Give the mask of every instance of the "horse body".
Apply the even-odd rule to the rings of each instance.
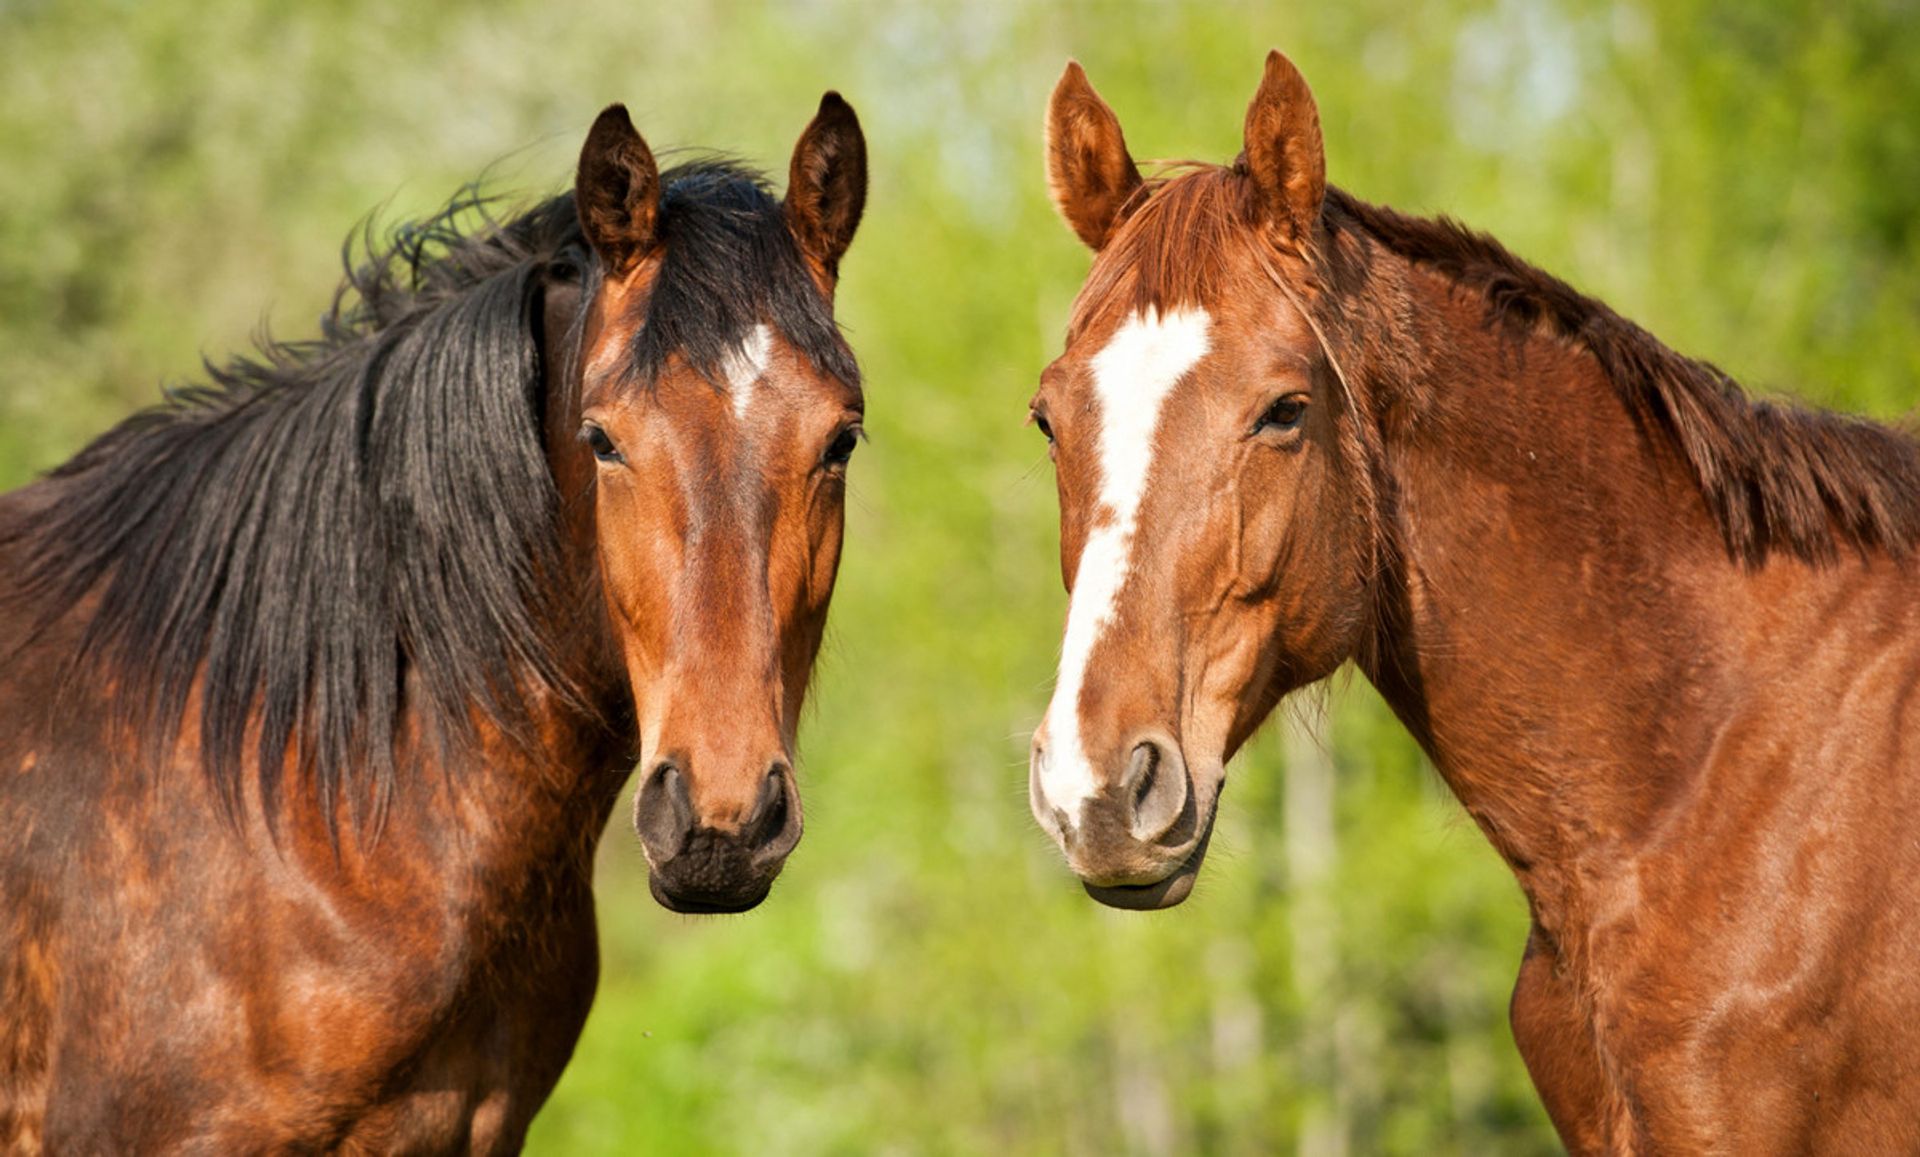
[[[627,750],[603,721],[620,711],[614,687],[591,714],[539,693],[528,698],[542,747],[534,753],[489,727],[469,751],[440,752],[413,711],[396,726],[394,788],[375,839],[342,835],[297,775],[282,810],[265,806],[254,759],[241,769],[248,792],[235,821],[202,765],[196,689],[170,756],[152,763],[114,727],[116,698],[130,692],[112,665],[73,667],[99,600],[86,599],[45,627],[32,600],[0,599],[0,639],[32,639],[0,673],[0,702],[17,705],[0,737],[0,765],[13,773],[0,799],[0,824],[21,836],[0,850],[0,882],[11,921],[0,924],[7,1015],[0,1025],[0,1136],[12,1147],[82,1152],[248,1152],[346,1148],[374,1152],[513,1151],[564,1067],[592,1002],[598,959],[591,885],[593,852],[624,778],[617,773]],[[0,533],[90,482],[82,475],[50,478],[0,498]],[[563,413],[579,403],[550,366],[548,429],[570,430]],[[579,296],[554,287],[546,327],[563,335]],[[583,605],[595,606],[591,558],[569,559]],[[20,583],[23,569],[13,556],[0,569],[0,589]]]
[[[1900,1152],[1920,1149],[1920,843],[1920,610],[1920,445],[1861,420],[1749,399],[1715,368],[1677,355],[1619,315],[1453,223],[1410,218],[1327,187],[1318,116],[1304,78],[1276,52],[1247,113],[1244,151],[1231,167],[1189,166],[1149,181],[1134,166],[1113,113],[1070,65],[1049,108],[1049,171],[1056,204],[1097,256],[1070,323],[1066,353],[1045,372],[1031,407],[1057,463],[1070,608],[1060,684],[1033,746],[1033,810],[1096,899],[1125,907],[1164,907],[1184,899],[1203,859],[1227,760],[1284,694],[1356,660],[1516,875],[1533,917],[1510,1012],[1517,1044],[1560,1135],[1574,1152]]]
[[[838,562],[845,465],[858,433],[858,372],[831,318],[831,288],[864,200],[864,145],[851,109],[831,94],[798,146],[786,203],[741,167],[702,161],[663,173],[618,105],[604,112],[586,142],[576,192],[471,231],[461,200],[351,270],[317,343],[279,345],[111,431],[49,477],[0,500],[0,923],[0,1146],[63,1152],[513,1152],[566,1064],[590,1007],[598,968],[591,874],[597,840],[636,758],[652,765],[634,811],[655,897],[678,911],[743,911],[763,899],[801,831],[790,753]]]
[[[1920,848],[1907,834],[1920,814],[1920,728],[1911,691],[1920,677],[1919,573],[1880,552],[1847,552],[1822,565],[1779,554],[1753,570],[1730,558],[1682,463],[1646,435],[1588,357],[1545,334],[1494,373],[1480,305],[1434,279],[1422,316],[1450,320],[1416,432],[1384,443],[1399,505],[1386,598],[1401,608],[1365,669],[1521,881],[1535,920],[1513,1002],[1515,1037],[1558,1127],[1574,1149],[1902,1151],[1916,1146],[1920,1075],[1866,1059],[1920,1055],[1920,993],[1906,983],[1920,929]]]

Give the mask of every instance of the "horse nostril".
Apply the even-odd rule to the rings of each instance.
[[[765,843],[769,837],[784,821],[786,809],[785,792],[781,765],[775,764],[764,778],[752,812],[745,826],[746,839],[749,846],[757,847]]]
[[[665,759],[655,766],[637,793],[634,808],[634,826],[649,856],[656,864],[670,860],[681,851],[693,826],[694,814],[685,776],[675,759]]]
[[[1188,787],[1185,769],[1177,751],[1149,738],[1134,746],[1123,787],[1131,815],[1129,826],[1133,835],[1142,841],[1151,841],[1165,834],[1178,820],[1188,801]]]
[[[786,856],[798,842],[801,824],[793,793],[791,771],[784,762],[775,762],[766,775],[752,816],[744,827],[745,842],[758,858],[777,859]]]
[[[1154,785],[1160,761],[1159,747],[1151,742],[1144,742],[1134,748],[1126,782],[1132,784],[1131,803],[1136,814],[1142,807]]]

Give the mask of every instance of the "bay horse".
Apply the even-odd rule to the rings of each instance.
[[[643,768],[633,816],[659,903],[683,912],[746,910],[762,900],[802,830],[791,753],[841,551],[845,474],[862,422],[861,376],[832,316],[836,276],[866,201],[866,146],[854,111],[830,92],[795,146],[784,200],[744,165],[701,159],[662,171],[621,105],[603,111],[583,144],[574,191],[502,219],[473,193],[354,259],[314,342],[271,343],[111,430],[45,478],[0,500],[0,1147],[64,1152],[513,1151],[561,1072],[589,1011],[598,969],[591,875],[594,847],[631,767]]]
[[[1167,907],[1185,898],[1204,857],[1228,761],[1284,695],[1355,660],[1516,875],[1533,918],[1510,1008],[1514,1038],[1559,1135],[1574,1153],[1920,1152],[1920,837],[1920,451],[1909,437],[1861,419],[1752,399],[1714,366],[1672,352],[1634,323],[1451,221],[1415,219],[1328,187],[1317,107],[1299,70],[1274,52],[1248,110],[1238,159],[1142,176],[1112,111],[1070,63],[1048,106],[1046,157],[1053,201],[1096,258],[1072,311],[1064,354],[1044,371],[1030,409],[1058,467],[1062,570],[1071,595],[1056,691],[1031,747],[1032,810],[1095,898],[1120,907]]]

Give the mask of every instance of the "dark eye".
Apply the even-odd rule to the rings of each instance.
[[[1055,440],[1053,429],[1045,416],[1037,410],[1032,412],[1030,416],[1033,423],[1051,445]]]
[[[1282,433],[1298,429],[1307,410],[1307,400],[1299,395],[1290,395],[1274,401],[1262,415],[1255,427],[1255,433],[1270,431]]]
[[[608,463],[619,463],[625,461],[620,453],[604,430],[597,425],[590,424],[583,426],[579,438],[586,443],[598,460]]]
[[[861,436],[861,429],[856,426],[842,429],[830,444],[823,456],[823,464],[829,468],[846,466],[857,446]]]

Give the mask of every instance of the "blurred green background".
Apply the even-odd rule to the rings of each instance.
[[[1169,914],[1115,914],[1087,900],[1025,813],[1025,738],[1046,703],[1062,612],[1050,468],[1023,408],[1089,260],[1046,203],[1039,154],[1043,101],[1066,56],[1077,56],[1121,116],[1136,156],[1229,159],[1267,47],[1289,52],[1316,87],[1334,180],[1371,200],[1462,217],[1757,388],[1897,417],[1920,383],[1920,21],[1913,3],[1763,4],[1732,0],[1245,4],[552,3],[0,0],[0,485],[18,485],[269,320],[280,336],[307,336],[336,282],[339,241],[374,206],[390,222],[430,209],[475,173],[529,196],[563,189],[584,130],[603,103],[624,99],[652,144],[723,147],[780,173],[823,88],[842,89],[863,116],[874,161],[868,219],[845,266],[840,313],[868,372],[871,443],[855,461],[847,555],[800,756],[809,833],[766,906],[741,918],[678,918],[649,900],[637,844],[617,814],[601,860],[604,982],[573,1066],[534,1128],[539,1153],[1533,1153],[1557,1148],[1510,1043],[1504,1008],[1526,925],[1519,891],[1362,680],[1346,677],[1271,728],[1237,762],[1199,893]]]

